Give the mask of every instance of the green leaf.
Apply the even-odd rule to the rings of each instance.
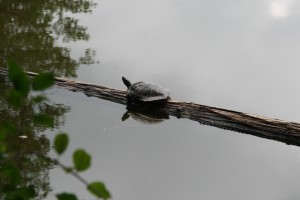
[[[87,188],[92,194],[99,198],[107,199],[111,198],[110,192],[107,190],[105,184],[101,182],[93,182],[89,184]]]
[[[48,101],[48,98],[46,96],[42,95],[39,95],[32,97],[32,101],[35,103],[40,103],[44,101]]]
[[[60,193],[62,194],[57,194],[56,196],[58,200],[77,200],[77,199],[76,195],[69,193]]]
[[[50,87],[54,84],[54,74],[49,72],[45,73],[41,73],[35,77],[34,78],[32,82],[32,89],[35,90],[44,90]]]
[[[23,93],[22,95],[19,91],[15,90],[11,90],[6,94],[6,98],[9,104],[16,108],[19,108],[22,104],[24,100]]]
[[[51,116],[49,116],[45,114],[35,114],[33,117],[33,121],[36,125],[37,124],[43,125],[49,127],[53,127],[54,125],[54,118]]]
[[[73,155],[73,160],[74,166],[77,171],[83,171],[89,168],[91,163],[91,157],[86,151],[82,149],[79,149],[75,151]]]
[[[64,133],[60,133],[56,135],[54,142],[54,147],[56,151],[59,155],[63,153],[66,149],[68,145],[69,141],[68,135]]]
[[[8,63],[8,67],[9,78],[10,80],[13,84],[16,90],[19,92],[25,97],[28,95],[29,91],[29,79],[27,75],[23,70],[15,61],[11,60]]]

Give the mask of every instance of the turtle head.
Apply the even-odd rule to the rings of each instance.
[[[122,77],[122,79],[123,83],[127,86],[128,89],[131,85],[131,82],[127,79],[124,77]]]

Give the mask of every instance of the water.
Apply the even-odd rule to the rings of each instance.
[[[247,3],[236,1],[212,1],[208,2],[190,1],[186,2],[180,1],[151,1],[113,2],[103,1],[92,14],[81,20],[88,25],[91,36],[90,45],[97,50],[101,63],[93,66],[81,67],[78,72],[78,79],[119,88],[124,88],[120,79],[123,74],[134,81],[145,80],[163,85],[171,90],[173,98],[216,106],[295,121],[299,120],[297,107],[300,99],[296,92],[300,85],[298,80],[299,68],[297,67],[299,60],[297,53],[299,49],[298,31],[296,23],[298,17],[297,10],[298,3],[294,1],[252,1]]]
[[[87,98],[79,94],[70,93],[63,90],[53,92],[60,98],[55,98],[60,102],[72,106],[72,111],[67,116],[66,125],[61,129],[72,134],[70,152],[80,147],[85,149],[93,154],[93,167],[89,172],[82,174],[89,180],[101,179],[106,183],[112,192],[114,199],[151,199],[155,198],[164,199],[200,198],[211,199],[284,199],[288,198],[295,199],[299,198],[297,183],[300,173],[299,167],[300,159],[298,147],[290,146],[280,143],[234,132],[221,130],[211,127],[200,125],[192,121],[173,118],[162,123],[154,125],[145,125],[131,119],[122,123],[121,118],[125,110],[122,106],[94,98]],[[73,177],[65,177],[61,169],[54,169],[51,174],[51,182],[56,191],[80,191],[80,196],[84,199],[89,199],[89,195],[84,190],[82,184],[75,181]],[[61,159],[69,164],[71,155],[68,154]]]
[[[299,109],[300,96],[297,92],[300,85],[298,76],[300,60],[297,53],[300,49],[298,36],[300,32],[298,24],[300,4],[296,1],[222,1],[218,0],[210,1],[104,1],[98,3],[92,14],[80,14],[80,23],[86,25],[91,38],[87,41],[79,41],[67,43],[58,43],[71,49],[71,58],[78,59],[87,48],[92,48],[97,52],[96,60],[101,61],[90,65],[79,63],[76,80],[122,89],[126,89],[121,80],[121,76],[125,76],[133,82],[143,80],[156,83],[170,89],[172,99],[192,102],[297,122],[300,120]],[[70,133],[71,139],[70,150],[61,159],[66,163],[71,163],[71,151],[82,147],[94,156],[91,170],[82,174],[88,180],[103,180],[113,195],[113,199],[150,199],[257,199],[300,199],[298,183],[300,176],[300,151],[298,147],[239,133],[232,132],[198,124],[192,121],[172,118],[156,125],[144,125],[130,118],[123,123],[121,119],[126,110],[124,106],[55,88],[47,93],[52,101],[70,106],[72,110],[66,114],[65,123],[59,130]],[[61,169],[53,169],[50,173],[51,186],[55,189],[48,199],[53,199],[53,193],[64,191],[75,191],[81,199],[91,199],[83,185],[72,177],[64,175]],[[53,133],[49,132],[48,137],[53,139]]]

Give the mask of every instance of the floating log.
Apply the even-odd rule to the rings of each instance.
[[[199,122],[201,124],[217,127],[223,129],[244,133],[260,137],[274,140],[286,143],[286,144],[300,146],[300,124],[292,122],[249,114],[246,113],[229,110],[193,103],[175,101],[171,99],[167,102],[163,104],[155,104],[155,111],[166,113],[166,114],[180,118],[184,118]],[[113,102],[125,105],[127,104],[126,91],[100,86],[93,84],[63,78],[55,77],[55,85],[62,87],[71,91],[84,93],[85,95],[95,97]],[[134,104],[133,106],[139,109],[143,109],[144,105],[138,104]],[[6,75],[7,71],[0,67],[0,74]],[[31,72],[26,72],[30,76],[34,76],[38,74]]]

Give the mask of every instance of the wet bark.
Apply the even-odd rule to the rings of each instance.
[[[265,117],[219,108],[193,103],[183,102],[179,102],[172,99],[164,103],[150,105],[152,112],[162,112],[175,117],[188,119],[199,122],[201,124],[207,125],[229,130],[274,140],[298,146],[300,146],[300,124],[298,123],[291,122]],[[62,87],[75,92],[81,92],[88,96],[96,97],[113,102],[125,105],[127,104],[126,91],[96,85],[63,78],[55,78],[55,85]],[[136,103],[132,106],[141,110],[145,109],[145,105]],[[6,70],[0,68],[0,74],[7,74]],[[27,73],[31,76],[35,76],[37,74],[30,72]],[[148,105],[146,109],[150,109]]]

